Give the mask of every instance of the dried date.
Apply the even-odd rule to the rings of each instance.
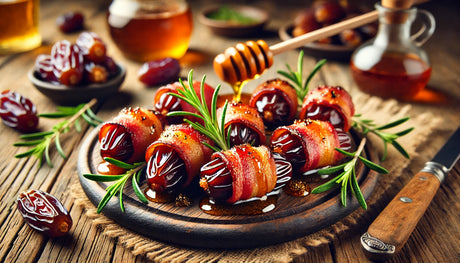
[[[76,45],[77,44],[81,50],[84,56],[86,61],[97,63],[101,63],[105,60],[107,49],[105,44],[101,38],[97,34],[93,32],[84,32],[79,35],[76,41]]]
[[[27,223],[34,229],[51,237],[59,237],[68,233],[72,226],[72,220],[68,212],[59,200],[55,197],[45,192],[38,190],[30,190],[20,194],[16,199],[17,208]]]
[[[61,31],[65,33],[69,33],[73,32],[78,31],[84,28],[84,17],[82,13],[78,12],[68,12],[66,13],[61,15],[56,19],[56,23]]]
[[[83,54],[81,50],[77,45],[70,42],[66,40],[55,42],[52,48],[51,55],[51,62],[53,66],[53,70],[54,74],[61,84],[66,85],[73,86],[78,85],[81,81],[83,77],[84,71],[84,61]]]
[[[30,132],[35,131],[38,125],[39,121],[36,108],[34,104],[29,99],[22,96],[21,94],[7,90],[4,90],[0,95],[0,116],[4,124],[8,126],[16,129],[23,132]]]

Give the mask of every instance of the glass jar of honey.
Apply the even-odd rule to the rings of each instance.
[[[186,1],[184,0],[115,0],[110,4],[107,20],[110,34],[115,44],[126,58],[136,61],[143,62],[171,57],[178,59],[182,57],[187,51],[193,27],[192,13]]]
[[[351,58],[351,73],[354,80],[360,89],[369,94],[379,96],[385,98],[394,98],[402,100],[410,100],[419,92],[424,89],[430,78],[431,72],[431,66],[428,55],[421,47],[424,42],[430,38],[434,31],[435,26],[435,22],[432,14],[424,10],[418,10],[414,8],[402,9],[404,8],[388,8],[377,4],[376,7],[379,13],[379,29],[375,38],[365,43],[356,49]],[[411,36],[411,28],[414,21],[419,18],[424,25],[417,33]]]

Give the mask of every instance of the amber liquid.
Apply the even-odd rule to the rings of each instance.
[[[180,58],[185,54],[188,48],[193,26],[191,10],[186,6],[180,7],[178,11],[169,11],[165,13],[146,12],[138,11],[134,17],[126,17],[113,12],[109,12],[108,23],[111,36],[114,42],[126,57],[133,60],[143,62],[160,59],[167,57]]]
[[[361,69],[351,61],[351,73],[356,83],[361,90],[367,93],[385,98],[407,99],[411,99],[419,92],[424,89],[430,78],[431,72],[431,67],[425,62],[416,56],[408,54],[387,53],[382,56],[381,60],[368,70]]]
[[[24,0],[20,1],[6,0],[0,0],[0,54],[8,54],[30,50],[41,45],[41,37],[39,33],[38,23],[39,19],[39,0]]]

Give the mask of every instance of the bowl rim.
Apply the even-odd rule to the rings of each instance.
[[[265,9],[258,7],[248,5],[228,4],[227,6],[238,11],[247,11],[249,10],[254,13],[256,13],[259,15],[256,17],[251,15],[252,18],[256,18],[256,22],[248,24],[229,23],[226,21],[212,19],[207,16],[210,12],[215,11],[224,5],[215,5],[207,7],[200,11],[198,18],[200,22],[207,26],[215,28],[229,29],[248,28],[258,27],[267,23],[269,19],[269,13]]]
[[[102,89],[116,85],[124,79],[126,74],[126,69],[122,64],[116,63],[119,70],[118,74],[114,77],[111,78],[107,81],[103,83],[95,83],[86,85],[82,85],[70,86],[61,84],[51,83],[40,79],[36,77],[35,72],[35,67],[28,71],[28,77],[30,81],[31,81],[33,85],[40,89],[45,89],[59,91],[66,91],[73,90],[71,91],[84,90],[89,90],[87,89],[95,90]]]

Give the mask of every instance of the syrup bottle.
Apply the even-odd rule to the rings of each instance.
[[[410,100],[419,92],[424,89],[430,78],[431,72],[431,65],[428,56],[424,50],[420,48],[423,43],[430,38],[434,31],[435,27],[435,22],[432,14],[424,10],[418,10],[411,6],[411,1],[406,1],[382,0],[382,5],[376,3],[376,8],[379,13],[379,29],[375,38],[370,40],[356,49],[352,56],[350,65],[352,77],[360,89],[364,92],[385,98],[394,98],[402,100]],[[412,24],[419,17],[425,26],[417,33],[411,36],[411,28]]]

